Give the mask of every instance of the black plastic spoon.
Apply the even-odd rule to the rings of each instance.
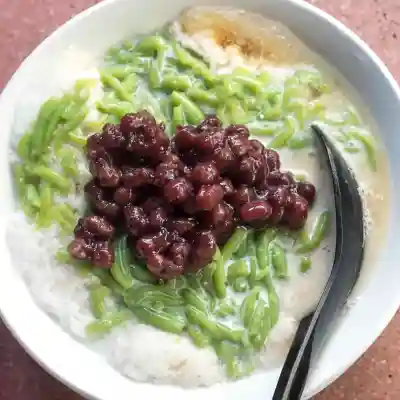
[[[363,206],[357,183],[353,174],[342,156],[318,125],[311,125],[318,145],[326,159],[331,171],[336,213],[336,246],[333,266],[327,283],[315,311],[303,319],[300,323],[280,375],[272,400],[297,400],[301,398],[313,359],[319,351],[332,324],[342,309],[359,276],[364,252],[364,231]]]

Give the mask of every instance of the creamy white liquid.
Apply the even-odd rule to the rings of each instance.
[[[336,71],[308,49],[285,27],[273,21],[264,20],[260,25],[262,17],[236,11],[219,13],[217,9],[199,8],[190,10],[181,18],[182,26],[178,21],[171,29],[181,43],[200,54],[209,61],[215,73],[228,74],[238,67],[244,67],[254,71],[268,71],[278,86],[299,67],[314,69],[324,73],[324,77],[335,90],[330,95],[324,95],[323,100],[332,118],[342,115],[344,107],[350,104],[354,105],[363,123],[363,131],[369,135],[375,127],[351,87]],[[305,275],[299,271],[299,256],[292,253],[288,255],[290,278],[286,281],[274,281],[279,296],[281,309],[279,321],[272,331],[261,359],[264,366],[269,365],[275,361],[281,361],[282,356],[296,329],[298,321],[315,308],[329,275],[335,252],[336,233],[334,214],[335,210],[330,173],[324,159],[312,148],[300,150],[280,150],[282,170],[287,170],[306,175],[307,179],[316,186],[317,194],[316,201],[310,212],[305,229],[310,230],[315,222],[316,217],[324,210],[331,210],[333,227],[319,249],[312,253],[312,267]],[[330,134],[353,171],[359,184],[364,204],[366,239],[365,257],[361,276],[351,298],[351,303],[356,299],[373,268],[380,243],[385,240],[388,216],[389,186],[388,169],[382,148],[378,152],[376,172],[372,172],[367,163],[364,150],[359,153],[344,153],[341,143],[336,140],[337,134],[334,129],[324,125],[324,130]],[[248,30],[255,31],[254,20],[258,22],[258,26],[269,26],[264,33],[259,29],[260,36],[268,35],[267,44],[272,53],[279,48],[276,58],[245,57],[237,45],[223,48],[217,44],[221,38],[221,26],[228,21],[229,31],[237,29],[237,36]],[[271,32],[279,32],[275,43],[271,38]],[[267,145],[270,138],[257,138]],[[281,46],[286,43],[288,51],[281,51]],[[251,27],[245,25],[250,23]]]

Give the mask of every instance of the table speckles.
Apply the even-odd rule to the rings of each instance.
[[[0,91],[4,86],[20,63],[48,34],[76,13],[98,2],[97,0],[0,0]],[[316,397],[317,400],[400,400],[400,312],[395,318],[377,341],[357,363],[327,389]],[[310,2],[332,14],[358,33],[381,57],[398,80],[400,79],[400,0],[309,0]],[[80,396],[74,393],[48,375],[23,351],[4,326],[0,324],[0,400],[83,400]]]

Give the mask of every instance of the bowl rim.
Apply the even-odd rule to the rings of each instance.
[[[364,40],[341,22],[331,15],[314,5],[303,0],[283,0],[283,2],[290,3],[294,10],[297,8],[302,9],[335,28],[337,32],[345,36],[346,41],[352,42],[373,63],[395,95],[400,101],[400,89],[398,83],[384,63]],[[11,77],[0,94],[0,110],[9,96],[9,94],[17,84],[19,77],[32,59],[46,47],[50,42],[63,33],[66,29],[87,18],[92,14],[103,8],[118,6],[119,0],[104,0],[82,11],[65,22],[45,38],[23,61]],[[380,335],[395,315],[400,306],[400,290],[396,295],[396,300],[387,306],[380,314],[380,322],[374,332],[359,350],[348,355],[347,360],[337,367],[334,373],[314,387],[307,394],[307,398],[311,398],[334,381],[348,369],[372,344]],[[34,360],[47,372],[65,385],[86,398],[101,399],[88,392],[81,380],[79,385],[68,378],[65,368],[60,372],[50,365],[49,359],[44,360],[37,350],[32,348],[25,343],[18,327],[11,324],[0,304],[0,316],[5,325],[24,350]]]

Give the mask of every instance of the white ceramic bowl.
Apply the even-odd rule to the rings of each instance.
[[[191,5],[212,4],[237,6],[266,14],[285,23],[312,48],[338,69],[345,78],[350,81],[363,100],[377,124],[388,154],[391,176],[400,176],[400,136],[398,132],[400,125],[400,91],[395,81],[379,58],[354,34],[333,18],[301,0],[115,0],[109,0],[95,6],[72,19],[46,40],[28,57],[10,81],[0,98],[0,175],[2,183],[0,227],[4,235],[7,216],[14,205],[7,155],[10,137],[15,131],[22,113],[33,113],[43,99],[68,84],[80,70],[94,65],[96,59],[110,46],[119,40],[132,34],[148,32],[176,16],[181,9]],[[0,311],[4,320],[15,336],[25,348],[44,368],[66,384],[88,397],[104,400],[135,398],[153,398],[196,399],[267,399],[271,397],[279,370],[259,374],[239,382],[190,391],[172,387],[137,384],[123,377],[96,354],[69,336],[36,306],[22,280],[11,264],[5,240],[1,240]],[[375,340],[396,312],[400,303],[399,278],[400,247],[397,242],[400,232],[396,222],[400,220],[400,187],[392,187],[389,234],[378,263],[368,282],[358,289],[359,300],[346,313],[337,325],[310,378],[306,391],[306,397],[310,397],[325,387],[347,369]]]

